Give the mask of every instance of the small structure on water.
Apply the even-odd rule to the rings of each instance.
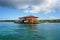
[[[22,17],[19,17],[19,23],[38,23],[38,19],[37,18],[39,17],[33,16],[26,16]]]

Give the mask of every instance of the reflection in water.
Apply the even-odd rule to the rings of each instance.
[[[20,28],[15,31],[19,32],[17,33],[23,36],[23,39],[28,40],[39,40],[44,38],[40,36],[39,36],[37,32],[37,24],[22,24],[18,26]]]
[[[37,27],[38,29],[37,24],[20,24],[8,23],[1,23],[0,26],[0,40],[43,40],[44,38],[44,40],[46,39],[38,34],[38,30]]]
[[[24,27],[33,31],[34,30],[38,29],[36,28],[37,24],[22,24],[19,26]]]

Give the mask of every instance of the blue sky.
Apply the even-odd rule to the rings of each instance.
[[[44,4],[41,5],[41,3],[40,2],[38,2],[39,0],[36,0],[32,3],[32,1],[30,2],[30,1],[25,0],[27,3],[24,4],[24,3],[16,3],[16,4],[14,4],[14,0],[11,5],[11,3],[8,3],[9,1],[6,1],[6,3],[2,3],[5,2],[4,0],[2,1],[0,0],[0,20],[14,20],[14,19],[18,19],[18,17],[21,17],[21,16],[28,16],[28,15],[33,15],[33,16],[36,16],[39,17],[39,19],[60,19],[60,6],[59,5],[60,5],[60,3],[59,3],[60,1],[58,0],[57,2],[55,2],[57,0],[49,2],[50,0],[49,0],[46,2],[47,4],[44,3]],[[54,6],[51,5],[51,4],[54,4]],[[58,4],[58,5],[55,5],[55,4]],[[42,2],[44,2],[44,0]],[[24,2],[23,0],[22,2]],[[31,2],[32,4],[30,4]],[[12,5],[13,4],[13,6]],[[16,4],[18,4],[16,5]],[[23,4],[21,5],[21,4]],[[18,1],[18,0],[17,0]],[[41,0],[40,1],[41,1]],[[21,2],[21,1],[20,1]],[[59,2],[58,1],[59,1]],[[58,2],[58,3],[57,3]],[[8,3],[8,4],[7,3]],[[22,6],[23,5],[23,6]]]
[[[0,20],[2,20],[7,19],[5,20],[11,19],[9,20],[14,19],[18,19],[18,17],[31,15],[39,17],[39,19],[60,19],[60,10],[56,10],[56,12],[55,13],[51,13],[45,14],[41,12],[37,13],[25,13],[23,9],[16,9],[3,7],[1,8],[0,9]]]

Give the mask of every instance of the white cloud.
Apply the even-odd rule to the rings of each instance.
[[[59,9],[60,11],[60,0],[0,0],[0,6],[4,7],[8,6],[6,7],[11,7],[21,9],[21,8],[24,9],[25,12],[29,13],[33,13],[44,12],[46,14],[51,12],[55,12],[55,9]]]
[[[51,12],[55,12],[55,9],[60,9],[60,0],[46,0],[45,2],[39,5],[32,5],[32,10],[26,10],[27,12],[36,13],[41,12],[41,11],[45,13],[46,14]]]
[[[60,19],[60,17],[53,16],[49,16],[49,17],[46,18],[48,19]]]

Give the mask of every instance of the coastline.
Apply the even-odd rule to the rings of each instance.
[[[40,24],[41,23],[60,23],[60,19],[57,19],[53,20],[38,20]],[[0,20],[0,22],[12,22],[17,23],[19,21],[17,20]]]

